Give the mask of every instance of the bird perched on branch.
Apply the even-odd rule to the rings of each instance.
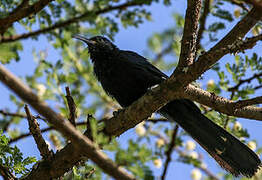
[[[168,76],[163,73],[149,62],[145,58],[134,52],[130,51],[121,50],[109,40],[101,36],[97,36],[89,38],[80,35],[76,35],[73,37],[87,43],[89,53],[94,66],[94,72],[97,78],[101,83],[103,89],[119,103],[123,107],[127,107],[146,93],[149,88],[158,84],[165,80]],[[159,113],[170,120],[174,120],[176,122],[188,133],[216,160],[221,167],[230,172],[235,176],[242,175],[249,177],[254,175],[261,165],[261,162],[257,155],[250,149],[236,138],[225,130],[203,115],[196,105],[191,101],[187,99],[178,99],[170,102],[159,110]]]

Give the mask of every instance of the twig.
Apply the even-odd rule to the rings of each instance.
[[[178,127],[177,123],[173,131],[172,138],[170,142],[169,148],[168,149],[165,154],[166,154],[166,159],[163,172],[161,178],[161,180],[165,180],[165,178],[169,164],[171,161],[171,156],[174,148],[176,144],[175,145],[176,139],[176,138],[179,126]]]
[[[0,174],[3,178],[5,180],[17,180],[17,179],[9,170],[9,169],[0,164]]]
[[[254,87],[254,91],[255,90],[262,88],[262,85],[257,85],[259,86]]]
[[[85,176],[85,178],[88,178],[86,179],[90,178],[95,171],[97,169],[94,168],[90,170]]]
[[[49,149],[47,144],[43,137],[42,137],[38,122],[37,121],[31,114],[29,109],[27,105],[25,105],[25,112],[26,112],[30,131],[33,136],[41,155],[44,160],[50,161],[52,157],[53,154],[52,153]]]
[[[205,30],[206,23],[207,17],[210,11],[210,0],[204,0],[203,14],[202,12],[199,22],[200,20],[200,25],[197,36],[196,43],[196,51],[198,51],[200,49],[201,45],[200,43],[203,36],[203,34]]]
[[[218,180],[220,179],[209,170],[207,168],[199,167],[198,168],[203,171],[206,175],[210,177],[210,180]]]
[[[252,77],[245,79],[239,81],[238,84],[233,87],[232,87],[227,90],[233,92],[237,91],[240,86],[245,83],[249,83],[254,79],[262,77],[262,73],[257,73],[259,74],[254,74]]]
[[[132,1],[118,5],[114,6],[109,6],[103,9],[102,9],[95,11],[88,11],[84,13],[83,14],[69,19],[62,22],[58,22],[51,26],[31,32],[18,35],[14,35],[9,37],[2,37],[2,39],[0,39],[0,43],[17,41],[18,40],[24,39],[41,34],[46,33],[53,30],[58,28],[62,28],[67,26],[73,23],[75,23],[79,21],[84,19],[89,16],[96,15],[96,16],[102,14],[115,10],[120,10],[124,9],[128,7],[137,6],[141,6],[145,3],[138,1],[140,2]]]
[[[4,116],[11,116],[16,117],[27,118],[26,114],[15,113],[4,111],[6,110],[0,110],[0,114],[2,114]],[[40,120],[46,121],[46,119],[38,115],[38,116],[35,117],[38,119],[42,119]]]
[[[66,87],[66,96],[67,102],[69,109],[70,113],[69,116],[69,120],[72,124],[72,125],[76,127],[76,123],[75,120],[77,115],[76,114],[76,106],[74,100],[71,95],[69,87]]]
[[[245,5],[245,3],[237,0],[230,0],[231,3],[240,7],[246,11],[250,11],[249,10]]]
[[[157,64],[161,59],[162,57],[171,51],[172,51],[173,47],[173,44],[171,43],[166,47],[165,47],[161,52],[156,55],[152,62],[154,63],[152,64]]]
[[[28,117],[24,114],[15,113],[4,111],[6,110],[0,110],[0,114],[2,114],[4,116],[12,116],[17,117],[26,118]]]
[[[30,131],[29,133],[25,133],[18,136],[14,138],[10,139],[9,144],[16,142],[20,140],[29,136],[31,136],[31,135]],[[54,130],[56,128],[52,126],[50,127],[44,128],[40,130],[41,132],[42,133],[50,131],[50,130]],[[86,124],[86,122],[78,122],[77,121],[76,126],[82,126]]]

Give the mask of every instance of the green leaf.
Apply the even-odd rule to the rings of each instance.
[[[18,51],[23,49],[21,44],[20,42],[16,42],[14,43],[8,43],[0,44],[0,62],[4,64],[8,63],[12,60],[14,59],[14,60],[18,61],[19,59]]]

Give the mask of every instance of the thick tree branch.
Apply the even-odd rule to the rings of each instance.
[[[245,106],[247,105],[262,104],[262,97],[259,97],[247,100],[243,100],[235,102],[219,96],[217,96],[213,93],[208,92],[201,89],[193,86],[194,85],[188,85],[185,89],[184,94],[185,92],[185,98],[191,99],[192,100],[210,107],[215,110],[228,115],[233,116],[246,118],[258,120],[262,120],[262,108],[251,106]]]
[[[181,51],[179,59],[178,67],[176,68],[181,69],[182,69],[193,63],[194,59],[195,59],[196,47],[196,39],[197,35],[198,23],[199,18],[201,9],[201,0],[187,0],[187,8],[185,17],[185,21],[183,35],[181,43]]]
[[[131,1],[119,5],[113,6],[109,6],[103,9],[102,9],[95,11],[88,11],[84,13],[83,14],[64,21],[55,23],[52,26],[37,30],[32,32],[26,33],[19,35],[15,35],[8,37],[2,37],[2,39],[0,39],[0,43],[17,41],[18,40],[24,39],[35,36],[52,31],[52,30],[65,27],[73,23],[76,23],[90,16],[96,15],[95,16],[106,13],[112,11],[117,10],[121,10],[127,8],[127,7],[140,6],[144,5],[144,3],[142,1],[138,2],[137,1],[131,2]]]
[[[11,13],[4,18],[1,18],[0,21],[0,33],[3,34],[9,26],[10,26],[15,22],[20,20],[31,15],[31,14],[35,14],[39,12],[40,11],[53,0],[39,0],[39,1],[30,6],[25,6],[28,2],[24,1],[26,2],[23,4],[24,8],[17,8]]]
[[[12,74],[1,65],[0,66],[0,80],[21,98],[26,102],[28,102],[31,106],[48,120],[52,124],[67,138],[71,140],[74,146],[76,152],[82,151],[85,156],[90,159],[98,165],[106,173],[117,179],[130,180],[136,179],[134,177],[118,166],[95,146],[90,140],[74,128],[72,124],[68,121],[63,119],[63,117],[55,112],[37,97],[30,88],[20,81],[17,77]],[[39,180],[40,176],[33,173],[36,176],[30,176],[33,174],[29,174],[26,179],[37,179]],[[42,178],[46,179],[45,176]]]
[[[202,13],[200,19],[200,25],[197,36],[196,43],[196,51],[198,51],[200,49],[201,45],[200,43],[203,36],[203,34],[205,30],[206,23],[207,17],[210,11],[210,0],[204,0],[203,12]]]

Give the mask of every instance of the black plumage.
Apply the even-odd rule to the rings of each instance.
[[[109,95],[116,99],[119,104],[123,107],[126,107],[146,93],[149,88],[160,83],[168,77],[144,58],[135,52],[120,50],[114,44],[104,37],[96,36],[89,39],[79,35],[73,36],[87,43],[89,52],[94,66],[94,72],[98,80],[100,81],[103,88]],[[241,175],[249,177],[253,176],[259,168],[261,164],[261,162],[257,155],[244,144],[225,130],[203,115],[196,105],[192,101],[185,99],[178,99],[170,102],[158,111],[158,112],[167,118],[176,122],[196,140],[220,165],[222,167],[236,176]]]

